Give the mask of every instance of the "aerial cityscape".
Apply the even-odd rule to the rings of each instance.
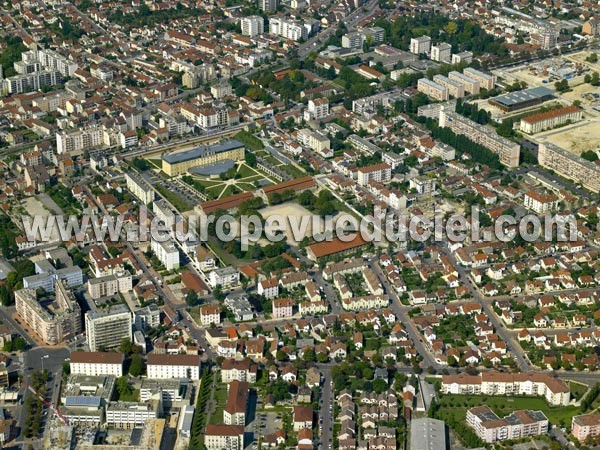
[[[600,447],[600,4],[583,0],[333,0],[0,0],[0,448],[26,450],[332,450],[594,449]]]

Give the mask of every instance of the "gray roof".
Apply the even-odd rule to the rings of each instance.
[[[447,449],[445,423],[440,420],[428,418],[412,419],[410,432],[411,438],[410,450],[443,450]]]
[[[203,157],[211,154],[215,154],[225,152],[245,146],[242,143],[236,140],[231,140],[214,145],[206,146],[202,146],[180,152],[176,152],[163,155],[162,159],[168,163],[173,164],[195,159]]]
[[[554,91],[548,88],[544,87],[537,87],[529,89],[523,90],[510,93],[499,96],[492,99],[493,101],[503,105],[509,106],[518,104],[545,97],[554,95]]]

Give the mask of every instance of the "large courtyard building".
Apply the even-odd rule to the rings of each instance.
[[[209,146],[203,146],[184,151],[164,154],[162,158],[162,169],[168,176],[175,176],[184,174],[191,168],[201,166],[206,166],[227,160],[238,161],[244,159],[245,151],[244,145],[240,142],[236,140],[229,141]]]
[[[68,289],[65,281],[57,281],[55,299],[44,299],[38,300],[35,290],[26,288],[15,291],[15,298],[16,310],[25,325],[35,333],[45,344],[56,345],[73,338],[82,331],[81,309],[72,292]]]

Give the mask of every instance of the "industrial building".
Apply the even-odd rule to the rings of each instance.
[[[538,105],[554,98],[554,91],[545,87],[537,87],[529,89],[508,93],[489,99],[488,103],[506,112],[512,112]]]

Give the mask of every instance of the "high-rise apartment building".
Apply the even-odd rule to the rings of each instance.
[[[98,310],[94,311],[88,311],[85,316],[86,334],[87,341],[90,351],[100,351],[99,349],[109,350],[118,348],[124,338],[132,340],[132,328],[133,322],[132,315],[128,308],[124,305],[118,305],[103,311]]]

